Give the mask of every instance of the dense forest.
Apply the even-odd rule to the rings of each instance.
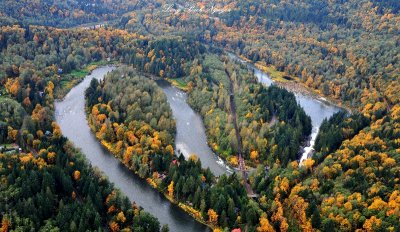
[[[139,70],[159,76],[163,78],[176,78],[183,77],[189,74],[188,71],[188,66],[192,60],[200,54],[202,54],[207,50],[204,46],[198,42],[192,39],[170,38],[166,39],[160,39],[139,41],[141,49],[137,54],[132,54],[132,55],[127,62],[132,64]]]
[[[268,214],[269,223],[263,222],[278,231],[318,229],[322,231],[353,231],[357,229],[368,231],[396,231],[399,227],[398,222],[399,188],[398,177],[399,150],[398,117],[399,91],[400,86],[398,75],[400,73],[398,60],[399,48],[399,1],[307,1],[241,1],[218,3],[226,11],[221,14],[210,14],[206,11],[182,10],[167,14],[162,10],[153,12],[141,21],[130,20],[124,27],[131,31],[135,24],[145,24],[148,33],[156,35],[166,32],[197,35],[202,42],[233,51],[271,74],[276,80],[281,81],[283,75],[321,94],[340,101],[354,109],[355,115],[340,113],[325,121],[316,142],[316,153],[300,167],[295,161],[286,165],[274,164],[266,176],[262,166],[252,178],[253,186],[261,196],[259,200],[260,205]],[[205,1],[201,4],[195,5],[196,9],[207,9],[212,1]],[[265,231],[271,231],[271,227],[267,226]],[[208,101],[203,101],[202,105],[207,105]]]
[[[1,28],[0,105],[1,112],[0,125],[1,167],[0,172],[2,183],[0,190],[0,206],[2,214],[2,231],[14,230],[69,231],[95,230],[108,228],[113,231],[125,228],[141,231],[159,231],[160,225],[156,218],[141,210],[139,206],[131,203],[126,197],[122,196],[104,176],[90,167],[81,154],[72,147],[61,134],[59,126],[54,122],[53,104],[55,91],[65,88],[71,77],[68,73],[89,63],[106,57],[106,37],[112,34],[122,40],[125,33],[114,31],[97,36],[100,31],[70,31],[40,27],[22,28],[18,26],[4,26]],[[82,45],[85,36],[92,41]],[[107,42],[108,50],[113,45]],[[105,46],[99,46],[103,40]],[[67,74],[69,78],[63,79]]]
[[[37,153],[19,154],[0,154],[1,167],[0,172],[2,183],[0,190],[0,211],[3,212],[2,219],[2,231],[28,231],[32,230],[39,231],[72,231],[101,230],[108,228],[113,231],[126,228],[137,231],[160,231],[160,226],[157,219],[145,212],[138,206],[130,202],[126,197],[122,196],[104,176],[89,165],[80,153],[73,148],[65,139],[54,133],[52,137],[43,137]]]
[[[399,192],[398,165],[400,152],[398,143],[399,133],[399,107],[395,106],[390,113],[361,130],[360,129],[365,121],[361,116],[344,117],[341,112],[324,123],[324,132],[332,131],[344,141],[334,141],[338,138],[327,139],[327,135],[320,135],[319,150],[316,154],[314,159],[309,159],[300,167],[295,161],[286,166],[275,165],[266,176],[261,168],[254,176],[253,186],[262,196],[260,200],[264,198],[265,202],[262,206],[269,211],[275,229],[286,227],[287,224],[306,230],[311,229],[331,232],[333,227],[338,231],[353,231],[357,229],[362,229],[366,231],[395,231],[400,228],[399,219],[399,211],[400,201]],[[339,126],[335,125],[338,119],[343,119]],[[338,147],[340,149],[329,151]],[[289,222],[295,220],[295,224]]]
[[[106,81],[92,82],[87,94],[90,121],[97,136],[122,162],[194,217],[209,224],[217,231],[241,228],[247,231],[395,231],[399,229],[400,207],[400,142],[399,21],[399,1],[366,0],[332,1],[305,0],[195,1],[79,1],[40,0],[36,1],[0,1],[0,8],[0,189],[1,230],[76,231],[106,229],[111,230],[156,231],[161,229],[156,219],[130,202],[100,173],[88,165],[81,154],[61,135],[60,129],[54,121],[54,99],[62,97],[92,69],[108,60],[135,67],[137,71],[127,68],[111,74]],[[236,174],[217,178],[208,170],[201,168],[201,161],[195,155],[186,160],[173,149],[175,126],[164,95],[152,81],[145,79],[139,71],[165,78],[188,91],[190,105],[203,116],[211,147],[235,166],[238,162],[234,155],[241,144],[247,164],[256,167],[248,179],[258,198],[252,199],[247,196],[242,177]],[[323,122],[316,140],[314,155],[300,164],[296,161],[300,145],[310,132],[310,120],[296,103],[293,94],[277,87],[261,87],[247,70],[220,55],[225,51],[232,52],[270,74],[277,81],[294,83],[351,108],[352,112],[340,112]],[[231,106],[233,97],[240,137],[238,142]],[[88,27],[85,23],[108,24],[100,28]]]
[[[145,9],[125,16],[126,20],[120,21],[119,26],[130,31],[139,31],[147,35],[159,36],[165,34],[194,36],[204,43],[220,47],[246,57],[270,73],[282,72],[287,76],[320,94],[339,100],[346,105],[357,107],[359,102],[363,102],[362,107],[369,103],[380,102],[378,110],[389,104],[396,104],[399,100],[397,95],[399,83],[396,77],[399,72],[397,55],[399,51],[399,17],[397,13],[400,8],[398,1],[380,1],[376,0],[326,1],[311,0],[303,1],[279,1],[273,0],[263,1],[254,0],[250,1],[226,1],[178,2],[172,8],[160,7],[149,10]],[[282,80],[281,75],[277,75],[277,80]]]
[[[9,21],[19,22],[28,25],[35,25],[56,26],[61,28],[75,26],[86,23],[104,22],[110,20],[116,20],[124,13],[133,10],[137,10],[148,5],[143,1],[132,0],[126,1],[121,5],[121,1],[114,0],[110,1],[98,0],[87,1],[83,0],[72,1],[50,0],[29,1],[29,0],[16,1],[10,0],[5,0],[0,2],[0,16],[7,17]]]
[[[323,121],[314,146],[316,152],[315,153],[313,159],[317,162],[321,161],[326,155],[331,153],[338,149],[343,141],[347,139],[350,139],[369,124],[370,120],[366,117],[360,114],[354,114],[349,116],[345,111],[340,111],[332,116],[332,117]]]
[[[133,69],[121,68],[106,77],[104,81],[100,83],[94,78],[85,94],[86,95],[88,111],[90,112],[89,123],[96,136],[101,142],[105,146],[117,157],[122,160],[132,170],[139,173],[140,178],[147,177],[153,169],[151,166],[161,162],[155,160],[163,157],[153,158],[159,154],[165,154],[171,158],[174,154],[174,148],[175,122],[172,116],[172,112],[166,100],[164,93],[157,87],[155,83],[144,77],[137,74]]]
[[[311,121],[298,104],[293,93],[275,86],[265,87],[257,82],[254,76],[244,68],[225,59],[224,63],[215,55],[208,55],[204,59],[200,59],[193,63],[191,70],[191,76],[187,79],[191,84],[192,88],[189,95],[189,102],[204,118],[210,143],[215,151],[224,156],[233,166],[238,166],[237,154],[240,142],[244,158],[253,166],[259,164],[272,165],[277,161],[285,165],[290,161],[298,158],[300,145],[311,132]],[[233,124],[232,111],[229,99],[232,93],[237,110],[237,120],[241,141],[237,141],[235,129]],[[232,81],[233,90],[229,89]]]
[[[399,15],[394,13],[399,10],[399,4],[394,2],[380,1],[318,1],[310,0],[305,2],[299,1],[280,2],[276,1],[242,1],[237,3],[234,9],[222,17],[222,22],[215,26],[218,33],[214,36],[214,41],[247,57],[251,60],[265,66],[272,66],[276,69],[296,78],[300,82],[324,95],[343,101],[352,106],[357,106],[360,101],[364,103],[381,102],[381,105],[394,104],[399,100],[397,96],[399,65],[396,55],[399,51],[398,43],[399,39]],[[258,42],[254,42],[252,38],[257,38]],[[243,31],[247,28],[253,28],[252,30]],[[371,93],[367,97],[366,92]],[[257,37],[251,35],[261,35]]]
[[[87,105],[89,114],[89,123],[103,145],[120,160],[126,166],[141,177],[146,179],[151,185],[166,195],[170,200],[174,202],[197,219],[214,227],[231,228],[240,227],[246,224],[252,228],[256,228],[260,216],[258,204],[248,199],[245,190],[240,182],[240,178],[235,174],[228,177],[224,175],[218,179],[212,174],[210,170],[201,168],[201,162],[197,156],[192,154],[187,161],[182,155],[176,156],[173,147],[173,139],[175,124],[165,96],[161,89],[152,81],[142,76],[131,68],[123,67],[106,76],[105,80],[100,82],[93,80],[86,92]]]

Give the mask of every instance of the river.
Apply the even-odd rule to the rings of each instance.
[[[312,151],[314,146],[317,135],[318,135],[319,129],[324,119],[331,117],[335,113],[341,110],[341,108],[327,102],[323,98],[319,99],[312,96],[302,93],[294,92],[297,100],[300,106],[302,106],[307,115],[311,116],[312,124],[312,131],[310,139],[302,154],[300,158],[300,163],[307,158]],[[259,82],[267,86],[274,84],[274,82],[270,76],[266,73],[260,70],[252,64],[246,62],[235,55],[228,52],[229,57],[233,60],[246,64],[249,70],[252,71],[257,78]]]
[[[77,148],[80,148],[92,165],[97,167],[132,201],[136,202],[148,212],[157,217],[161,224],[168,224],[171,231],[210,231],[207,227],[199,223],[179,208],[164,198],[162,194],[150,187],[146,182],[135,175],[104,149],[91,131],[86,121],[84,92],[89,85],[92,78],[101,79],[115,67],[106,66],[96,69],[79,84],[72,89],[62,101],[55,104],[56,110],[56,121],[60,125],[63,135],[73,142]],[[200,158],[203,167],[208,168],[216,175],[233,172],[226,166],[218,156],[214,154],[208,145],[204,126],[201,118],[186,102],[187,94],[164,81],[157,81],[166,95],[176,121],[177,133],[175,142],[176,150],[181,152],[186,158],[195,153]],[[295,93],[297,101],[311,118],[313,127],[309,146],[305,148],[300,160],[305,159],[313,147],[320,126],[324,118],[329,117],[341,109],[302,93]],[[246,63],[261,83],[268,86],[274,83],[272,79],[265,73],[250,64]],[[239,58],[231,56],[231,58],[239,60]]]
[[[209,168],[214,175],[221,175],[225,173],[231,173],[234,171],[224,164],[224,163],[211,149],[208,145],[205,130],[201,116],[192,109],[187,103],[187,93],[180,90],[165,81],[157,81],[158,84],[162,89],[166,95],[176,121],[177,134],[175,140],[176,150],[184,155],[186,159],[192,154],[196,154],[199,158],[204,168]]]
[[[149,186],[146,182],[135,175],[123,165],[111,154],[102,147],[90,129],[87,123],[84,107],[85,103],[84,96],[84,92],[88,87],[92,78],[102,79],[106,73],[111,71],[115,68],[109,66],[105,66],[94,70],[91,75],[89,75],[79,84],[72,89],[62,101],[55,104],[56,112],[56,122],[60,125],[63,135],[73,142],[76,147],[81,149],[83,153],[93,166],[98,167],[108,178],[118,188],[132,201],[136,202],[148,212],[157,217],[161,224],[168,224],[171,231],[177,232],[198,231],[210,231],[207,227],[199,223],[183,211],[178,207],[172,204],[160,193]]]

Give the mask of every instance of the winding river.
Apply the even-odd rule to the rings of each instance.
[[[72,89],[62,101],[55,104],[56,110],[56,120],[62,130],[63,135],[73,142],[77,148],[80,148],[92,165],[97,167],[132,201],[136,202],[148,212],[157,217],[161,224],[168,224],[171,231],[181,232],[192,231],[210,231],[207,227],[197,222],[190,216],[164,198],[160,193],[152,188],[143,180],[133,174],[107,151],[102,147],[91,131],[87,123],[84,107],[84,92],[89,85],[92,78],[101,79],[109,72],[113,70],[113,66],[105,66],[96,69],[79,84]],[[208,145],[204,126],[201,117],[186,103],[187,95],[182,91],[172,86],[167,81],[157,81],[166,95],[176,121],[177,128],[176,143],[176,150],[181,152],[186,158],[195,153],[200,159],[203,167],[209,168],[214,174],[219,175],[233,171],[225,165],[219,157],[214,154]],[[309,145],[305,148],[300,160],[305,159],[313,147],[318,131],[323,120],[341,109],[302,93],[295,93],[297,100],[311,118],[313,128]],[[248,68],[253,71],[259,82],[268,86],[274,83],[269,76],[252,65],[231,54],[230,58],[247,64]]]
[[[84,97],[84,92],[89,85],[92,78],[102,79],[106,73],[112,71],[115,67],[105,66],[95,70],[89,75],[78,85],[71,90],[67,95],[64,100],[55,104],[56,110],[56,122],[60,125],[63,135],[73,142],[77,148],[80,148],[92,165],[98,167],[108,178],[118,188],[132,201],[136,202],[148,212],[157,217],[161,224],[168,224],[171,231],[177,232],[198,231],[210,231],[207,227],[199,223],[179,208],[165,199],[163,195],[149,186],[146,182],[135,175],[124,166],[112,155],[102,147],[91,131],[87,123],[84,107],[85,102]],[[170,89],[168,86],[163,89]]]
[[[308,144],[305,148],[300,158],[300,163],[304,160],[309,156],[310,152],[312,152],[319,129],[324,119],[328,118],[337,112],[341,110],[339,107],[333,105],[326,102],[323,98],[317,100],[315,97],[302,93],[293,92],[295,95],[298,102],[303,108],[307,115],[311,116],[312,124],[312,130],[311,137]],[[255,67],[253,64],[246,62],[233,54],[229,53],[229,57],[233,60],[246,64],[249,70],[252,71],[257,78],[259,82],[267,86],[274,84],[274,82],[269,75]]]
[[[184,155],[186,159],[192,154],[196,154],[199,158],[204,168],[210,168],[212,173],[219,176],[225,173],[231,173],[233,172],[229,167],[225,165],[221,158],[216,155],[207,144],[207,138],[201,116],[192,109],[187,103],[187,94],[173,86],[169,83],[165,81],[157,81],[158,84],[162,89],[166,95],[176,121],[177,134],[175,140],[176,150]]]

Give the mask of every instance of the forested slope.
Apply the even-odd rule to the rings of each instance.
[[[244,1],[238,2],[233,10],[221,17],[222,21],[215,24],[217,33],[213,40],[227,48],[231,49],[262,65],[273,65],[276,69],[298,78],[300,82],[324,95],[341,100],[353,106],[357,106],[360,101],[364,104],[369,102],[386,104],[385,97],[390,105],[398,102],[398,98],[394,93],[398,91],[399,84],[397,76],[399,72],[398,54],[399,50],[399,15],[394,13],[399,8],[399,4],[394,2],[383,4],[379,1],[311,1]]]
[[[34,230],[39,231],[71,231],[102,230],[106,228],[113,230],[120,228],[128,228],[147,231],[155,231],[161,228],[156,218],[141,210],[140,206],[132,205],[130,201],[117,190],[113,186],[100,172],[93,170],[80,153],[72,148],[71,144],[66,143],[65,139],[58,135],[51,138],[41,138],[42,142],[39,153],[35,156],[31,153],[25,154],[0,154],[0,176],[2,183],[0,190],[0,211],[4,213],[2,217],[2,232],[11,230],[24,231]],[[48,149],[44,144],[49,145]]]
[[[276,164],[266,176],[261,168],[255,176],[253,186],[264,197],[260,198],[261,204],[270,214],[273,225],[281,230],[289,225],[293,227],[305,230],[340,231],[353,231],[357,229],[363,229],[367,231],[396,231],[399,227],[399,208],[400,204],[399,189],[399,170],[400,153],[398,140],[400,136],[399,131],[399,106],[395,106],[387,115],[358,132],[359,126],[363,124],[363,119],[354,117],[345,119],[344,127],[337,131],[354,133],[342,142],[339,148],[325,154],[325,150],[317,153],[316,157],[305,161],[304,165],[300,167],[294,162],[285,167]],[[335,124],[329,125],[329,122],[325,127],[336,128]],[[335,123],[333,119],[330,123]]]
[[[67,27],[75,26],[86,23],[101,23],[105,21],[118,19],[123,13],[133,10],[137,10],[148,5],[148,1],[131,0],[122,2],[115,0],[110,1],[100,0],[85,1],[85,0],[70,1],[54,0],[43,0],[35,1],[23,0],[21,1],[5,0],[0,2],[0,16],[9,18],[9,20],[17,21],[24,24],[29,25],[31,24],[36,25],[55,26],[64,28]]]
[[[128,15],[119,25],[129,30],[155,35],[176,34],[196,36],[200,41],[227,49],[258,63],[269,71],[282,71],[288,76],[323,95],[342,101],[352,107],[357,107],[359,102],[363,103],[360,108],[369,103],[381,102],[381,107],[399,102],[397,95],[399,85],[397,75],[399,71],[398,55],[399,51],[399,4],[395,1],[372,1],[366,0],[336,1],[319,1],[315,0],[299,1],[282,1],[272,0],[264,1],[252,0],[250,1],[228,1],[220,2],[206,1],[200,2],[194,1],[157,7],[150,12],[145,10]],[[144,26],[146,31],[140,30]]]

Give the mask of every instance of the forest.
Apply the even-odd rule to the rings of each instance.
[[[41,231],[82,231],[91,230],[158,231],[162,228],[158,221],[124,196],[63,137],[59,127],[54,121],[54,100],[62,97],[88,73],[96,67],[109,61],[127,66],[109,75],[105,81],[92,82],[86,94],[90,123],[100,141],[126,166],[191,215],[218,231],[306,231],[397,231],[400,226],[400,163],[399,50],[399,2],[391,0],[268,1],[133,1],[72,1],[41,0],[37,1],[1,1],[0,6],[0,171],[1,180],[0,195],[1,231],[22,231],[30,229]],[[256,170],[249,175],[249,183],[259,198],[248,198],[241,175],[215,177],[210,170],[202,169],[200,159],[194,155],[187,160],[174,151],[175,123],[165,97],[157,86],[147,76],[155,76],[180,84],[188,93],[188,102],[202,116],[211,148],[234,166],[239,165],[235,155],[241,145],[246,164]],[[256,83],[255,77],[242,66],[224,57],[225,52],[234,53],[271,75],[276,82],[292,82],[351,110],[338,113],[323,122],[316,140],[314,155],[299,165],[297,161],[300,146],[311,132],[311,120],[297,104],[292,93],[278,87],[267,88]],[[238,142],[231,106],[233,97],[240,137]],[[103,24],[100,29],[90,26]]]
[[[399,50],[398,42],[399,36],[399,16],[395,12],[400,8],[398,3],[384,1],[316,1],[310,0],[303,3],[299,1],[291,1],[287,4],[277,1],[240,1],[234,9],[224,16],[223,20],[224,24],[216,27],[226,28],[220,31],[214,38],[218,43],[241,54],[263,66],[270,66],[295,78],[301,83],[319,93],[341,101],[353,107],[361,101],[363,105],[374,102],[379,102],[383,105],[388,104],[397,104],[398,98],[395,93],[399,85],[396,77],[399,72],[397,55]],[[264,35],[256,38],[261,42],[253,43],[251,34]],[[245,32],[240,28],[255,28],[251,31]],[[225,36],[228,32],[233,36]],[[366,96],[366,92],[373,94]],[[269,18],[273,20],[264,20]]]
[[[209,169],[202,169],[200,159],[195,155],[191,155],[187,161],[181,154],[175,154],[173,146],[173,138],[175,126],[171,111],[164,94],[155,83],[128,67],[121,67],[106,76],[104,81],[93,80],[86,92],[87,108],[89,115],[89,124],[102,144],[126,166],[161,192],[169,199],[174,202],[197,219],[208,224],[212,227],[233,228],[245,225],[256,229],[260,215],[258,204],[248,199],[239,177],[235,174],[228,177],[224,175],[217,179]]]
[[[54,92],[66,87],[62,77],[74,69],[78,69],[91,62],[107,57],[105,47],[99,47],[95,39],[99,31],[88,31],[85,36],[93,41],[82,46],[84,36],[81,32],[35,27],[23,28],[15,26],[3,26],[1,30],[0,102],[1,116],[0,120],[1,148],[1,165],[0,172],[2,183],[0,190],[0,206],[2,214],[2,231],[16,230],[24,231],[33,229],[39,231],[80,231],[104,229],[115,231],[126,228],[139,231],[160,231],[160,225],[157,219],[145,212],[138,205],[133,204],[112,185],[103,174],[91,167],[84,158],[61,134],[60,128],[54,121]],[[107,35],[103,33],[104,37],[97,37],[98,41],[112,35],[122,39],[124,34],[111,32]],[[107,44],[108,48],[113,45]]]
[[[62,28],[76,26],[82,24],[89,23],[104,22],[112,20],[117,20],[120,15],[129,11],[140,9],[147,6],[146,2],[134,0],[124,1],[124,5],[119,1],[114,0],[110,1],[98,0],[89,1],[81,0],[73,1],[49,0],[30,1],[28,0],[17,1],[9,0],[0,1],[0,16],[7,18],[8,21],[22,23],[25,25],[40,25],[61,27]]]
[[[316,144],[316,152],[313,159],[308,160],[301,166],[294,162],[285,165],[273,164],[267,176],[261,166],[251,180],[254,188],[261,196],[259,200],[262,207],[268,214],[268,222],[276,231],[297,230],[313,230],[330,231],[334,228],[339,231],[353,231],[357,229],[368,231],[395,231],[399,228],[398,221],[399,190],[398,175],[399,150],[397,117],[399,100],[397,93],[400,85],[398,75],[400,73],[398,60],[399,48],[399,1],[309,1],[236,1],[220,3],[227,9],[226,14],[216,15],[181,11],[174,14],[165,14],[162,10],[154,12],[141,21],[133,20],[122,26],[129,30],[138,29],[133,25],[144,24],[150,33],[156,35],[164,33],[196,34],[203,43],[218,46],[242,56],[272,74],[279,71],[293,80],[316,92],[353,109],[354,115],[339,113],[323,123]],[[204,1],[200,7],[207,7],[210,1]]]
[[[124,16],[118,26],[129,31],[140,32],[149,36],[159,36],[165,34],[195,37],[204,44],[209,44],[241,55],[271,73],[278,71],[319,94],[324,95],[346,106],[357,108],[362,101],[362,107],[369,103],[380,102],[380,107],[397,104],[400,98],[394,93],[398,92],[398,81],[396,77],[399,72],[397,55],[399,51],[399,12],[400,6],[397,1],[381,1],[377,0],[325,1],[310,0],[304,1],[279,1],[273,0],[263,1],[253,0],[251,1],[223,1],[219,2],[209,1],[183,3],[175,1],[187,8],[166,11],[163,7],[141,10]],[[213,7],[224,12],[222,13],[209,12],[205,9]]]
[[[132,203],[117,190],[113,186],[103,174],[91,168],[83,156],[77,151],[63,138],[54,134],[51,138],[42,138],[38,154],[0,154],[1,165],[0,174],[2,182],[0,190],[0,210],[4,213],[2,217],[2,231],[28,231],[32,230],[39,231],[71,231],[102,230],[108,227],[113,231],[120,229],[129,228],[136,231],[160,231],[160,225],[157,219],[145,212],[137,205]]]
[[[296,102],[294,95],[286,90],[273,86],[267,88],[260,84],[244,67],[228,61],[226,57],[221,60],[215,55],[207,55],[204,59],[200,59],[193,63],[191,70],[191,76],[186,80],[193,84],[189,96],[189,102],[196,111],[200,112],[204,119],[209,139],[213,149],[224,157],[234,166],[238,166],[238,144],[232,118],[229,100],[231,93],[229,87],[232,82],[236,107],[237,108],[238,126],[240,133],[243,156],[252,167],[258,164],[273,165],[277,160],[285,165],[291,160],[297,160],[299,153],[299,148],[311,131],[311,120]]]
[[[164,93],[157,87],[155,83],[135,72],[133,69],[125,67],[113,72],[105,78],[105,80],[100,83],[94,78],[85,93],[87,101],[87,110],[90,114],[88,121],[96,136],[101,142],[108,149],[118,158],[122,160],[129,168],[138,173],[140,177],[144,178],[149,176],[153,169],[154,164],[157,168],[159,161],[153,159],[164,159],[161,157],[153,158],[159,154],[164,154],[170,157],[174,156],[174,148],[175,122],[172,116],[172,112],[166,100]]]
[[[281,228],[294,218],[300,228],[326,231],[330,231],[334,228],[339,231],[353,231],[359,229],[367,231],[396,231],[399,227],[399,188],[398,177],[399,146],[397,142],[399,134],[399,109],[397,105],[390,113],[360,130],[365,120],[362,116],[354,116],[346,117],[341,112],[324,123],[324,132],[335,130],[343,140],[337,149],[337,141],[322,139],[328,135],[320,135],[319,145],[322,150],[316,153],[313,159],[306,160],[303,166],[299,166],[295,161],[286,166],[276,165],[271,168],[268,175],[264,177],[262,168],[258,170],[258,174],[254,174],[253,186],[265,199],[264,209],[269,209],[272,222],[276,228]],[[332,123],[345,117],[339,128]],[[328,149],[335,149],[327,154]],[[349,134],[351,138],[346,139]]]

